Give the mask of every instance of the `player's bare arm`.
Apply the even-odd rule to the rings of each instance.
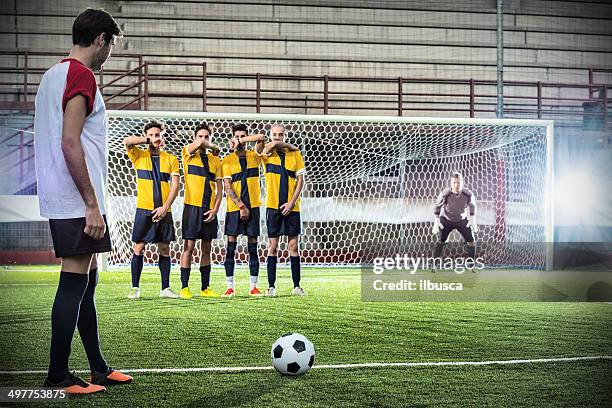
[[[215,200],[214,207],[206,212],[204,215],[205,217],[204,222],[207,223],[212,221],[218,213],[222,199],[222,195],[221,192],[223,188],[223,183],[221,179],[218,179],[215,181],[216,185],[216,191],[219,192],[216,196]]]
[[[277,146],[277,149],[286,149],[290,151],[299,151],[299,148],[289,143],[284,142],[280,142]]]
[[[192,155],[196,154],[199,150],[203,148],[204,140],[202,139],[198,139],[187,145],[187,150],[188,154],[192,156]]]
[[[211,150],[213,153],[217,154],[220,152],[220,148],[216,145],[209,141],[205,140],[202,143],[202,148]]]
[[[287,149],[290,151],[299,151],[299,149],[295,146],[291,144],[284,142],[276,140],[272,140],[274,141],[269,142],[264,145],[263,149],[260,153],[264,155],[269,155],[273,152],[278,149]]]
[[[236,137],[232,137],[229,141],[229,146],[230,150],[234,151],[238,147],[239,143],[238,139]]]
[[[62,136],[62,150],[68,170],[86,206],[86,224],[84,232],[94,239],[103,239],[106,230],[106,226],[99,209],[95,191],[91,182],[81,142],[81,137],[86,115],[86,100],[84,96],[80,95],[75,95],[67,104],[64,112]]]
[[[250,213],[249,210],[236,193],[233,189],[231,185],[231,179],[226,178],[224,181],[225,190],[226,194],[236,205],[240,210],[240,215],[241,219],[247,219]]]
[[[254,148],[257,153],[260,154],[263,149],[265,142],[265,136],[263,135],[256,135],[262,137],[258,139],[260,140],[257,140]]]
[[[159,221],[165,217],[178,194],[180,185],[179,180],[181,176],[174,174],[172,176],[170,190],[169,194],[166,200],[162,206],[155,209],[151,213],[153,222]]]
[[[241,144],[252,142],[261,142],[265,141],[265,135],[261,134],[252,134],[254,135],[242,136],[238,136],[237,138]]]
[[[144,136],[129,136],[125,138],[124,139],[124,145],[127,147],[138,145],[142,145],[146,144],[147,146],[150,142],[150,140],[148,137]]]
[[[281,211],[284,216],[288,215],[292,210],[300,195],[304,185],[304,177],[301,173],[297,178],[296,186],[293,194],[290,200],[286,203],[280,206]]]
[[[195,141],[187,145],[187,150],[190,155],[194,155],[200,150],[210,149],[214,153],[216,154],[220,152],[220,148],[212,143],[202,138]]]
[[[261,153],[263,146],[265,142],[265,135],[261,134],[252,134],[254,135],[242,136],[237,136],[236,139],[238,143],[243,144],[251,142],[256,142],[256,144],[254,148],[257,153]]]

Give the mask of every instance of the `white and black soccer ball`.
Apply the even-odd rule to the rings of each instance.
[[[305,373],[313,366],[315,358],[315,349],[313,344],[304,336],[298,333],[289,333],[282,336],[273,344],[271,352],[272,363],[275,368],[280,374],[297,376]]]

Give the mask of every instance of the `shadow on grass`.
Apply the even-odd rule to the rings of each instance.
[[[214,401],[214,406],[221,407],[234,407],[244,405],[245,403],[254,402],[262,396],[268,393],[272,393],[276,390],[297,380],[297,378],[283,376],[276,374],[268,376],[263,383],[260,378],[256,377],[251,379],[251,381],[245,384],[218,392],[208,392],[205,398],[196,399],[185,405],[185,407],[193,408],[207,406]]]

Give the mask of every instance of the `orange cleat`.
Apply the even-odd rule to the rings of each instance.
[[[102,385],[92,384],[81,379],[70,373],[68,378],[58,383],[53,383],[46,379],[42,387],[60,388],[68,394],[78,395],[81,394],[90,394],[104,391],[107,389]]]
[[[133,381],[132,377],[119,371],[109,368],[107,372],[103,373],[96,372],[92,371],[90,380],[92,384],[103,385],[114,385],[127,384]]]
[[[249,295],[252,296],[263,296],[263,295],[260,290],[256,287],[249,291]]]
[[[220,296],[225,297],[233,297],[235,296],[235,292],[233,288],[229,288]]]

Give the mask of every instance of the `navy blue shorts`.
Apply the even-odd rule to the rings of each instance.
[[[260,209],[258,207],[250,209],[250,217],[246,220],[240,219],[240,211],[227,212],[225,220],[225,235],[232,236],[245,235],[249,237],[258,237],[260,234]]]
[[[267,228],[268,232],[268,236],[273,238],[281,236],[297,236],[301,234],[301,221],[300,212],[294,211],[290,212],[286,217],[282,214],[281,210],[277,209],[267,208],[266,219]]]
[[[218,238],[218,220],[216,216],[213,220],[207,223],[204,222],[204,213],[209,210],[206,208],[185,204],[184,206],[182,220],[182,235],[183,239],[188,239],[192,240],[201,239],[209,241]]]
[[[104,237],[99,240],[95,240],[83,232],[86,224],[85,217],[68,219],[49,219],[50,229],[56,257],[60,258],[106,252],[112,251],[110,236],[106,216],[103,216],[106,227],[106,231]]]
[[[164,218],[156,223],[152,221],[151,211],[137,208],[134,223],[132,234],[132,242],[139,242],[153,243],[162,242],[168,242],[175,241],[175,233],[172,215],[169,211]]]

